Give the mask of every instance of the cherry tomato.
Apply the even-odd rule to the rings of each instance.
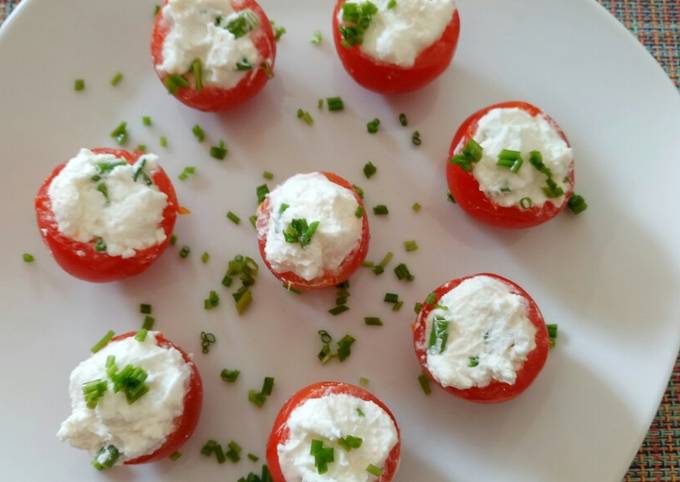
[[[446,168],[448,185],[451,193],[460,207],[473,217],[488,224],[506,228],[526,228],[536,226],[553,218],[564,209],[573,193],[575,179],[573,165],[569,171],[567,189],[560,205],[556,206],[549,200],[541,206],[532,206],[526,209],[517,206],[505,207],[497,205],[482,191],[472,172],[467,172],[458,165],[447,162]],[[557,123],[550,117],[537,107],[525,102],[517,101],[511,101],[492,105],[480,110],[469,117],[461,124],[453,139],[449,153],[449,159],[453,157],[459,145],[464,145],[475,135],[478,125],[478,121],[491,110],[498,108],[519,108],[533,116],[542,115],[558,132],[565,142],[569,145],[567,138]]]
[[[426,375],[445,390],[459,397],[478,403],[496,403],[511,400],[527,389],[541,371],[547,359],[549,348],[549,338],[543,317],[537,305],[527,292],[513,282],[496,274],[482,273],[451,280],[435,290],[435,300],[432,304],[424,303],[420,312],[412,327],[414,348],[419,362]],[[508,285],[513,292],[521,296],[526,300],[528,307],[528,318],[536,329],[535,340],[536,348],[528,354],[527,359],[519,370],[514,385],[493,380],[487,387],[473,387],[466,389],[460,389],[453,387],[445,387],[433,377],[428,368],[427,361],[426,324],[427,317],[443,296],[467,279],[479,276],[486,276],[494,278]]]
[[[164,444],[151,454],[141,456],[124,462],[127,466],[158,461],[166,458],[180,448],[192,435],[197,425],[202,408],[203,394],[202,381],[198,370],[191,357],[185,352],[167,339],[160,333],[156,333],[156,342],[159,347],[177,350],[191,370],[188,388],[184,397],[184,409],[181,415],[175,419],[175,429],[168,435]],[[138,332],[128,332],[114,337],[111,343],[135,336]]]
[[[327,179],[336,184],[352,191],[359,205],[363,209],[362,226],[362,236],[357,248],[348,255],[335,272],[325,273],[321,276],[308,281],[292,272],[279,273],[275,271],[267,259],[265,252],[267,237],[267,228],[271,214],[268,197],[261,203],[257,211],[257,221],[258,245],[261,256],[265,264],[275,277],[282,281],[287,288],[322,288],[335,286],[349,279],[356,270],[361,266],[367,255],[370,236],[368,219],[362,198],[354,189],[351,183],[336,174],[325,172],[321,172]]]
[[[228,89],[213,85],[204,85],[200,91],[195,90],[193,85],[178,88],[174,95],[178,100],[188,106],[202,111],[215,112],[224,111],[232,108],[255,96],[273,75],[273,71],[276,53],[276,44],[272,27],[269,19],[258,3],[254,0],[231,0],[234,11],[251,10],[258,16],[261,33],[253,35],[253,41],[262,59],[271,59],[268,64],[249,70],[237,85]],[[169,31],[169,27],[163,17],[162,13],[156,14],[151,41],[151,52],[154,68],[162,83],[169,74],[158,70],[157,66],[163,63],[163,43]],[[169,1],[165,0],[163,6]]]
[[[167,237],[163,242],[136,252],[134,256],[127,258],[109,255],[105,252],[96,252],[94,240],[87,243],[76,241],[62,234],[52,211],[48,190],[51,183],[64,167],[65,163],[56,167],[40,187],[35,200],[35,207],[38,226],[43,239],[57,262],[66,272],[85,281],[98,282],[116,281],[142,273],[164,252],[172,234],[178,210],[177,198],[172,182],[160,166],[151,178],[158,190],[167,195],[167,202],[160,225]],[[95,148],[91,151],[97,154],[110,154],[134,164],[143,153],[107,148]]]
[[[397,430],[398,439],[396,444],[391,450],[382,468],[382,474],[375,482],[390,482],[394,477],[399,466],[401,444],[400,431],[395,417],[384,403],[373,395],[362,388],[341,382],[327,381],[310,385],[302,389],[295,394],[284,404],[275,420],[268,440],[266,454],[268,466],[271,473],[273,482],[286,482],[280,466],[277,449],[280,444],[284,444],[287,440],[289,435],[287,424],[288,419],[293,410],[308,400],[314,399],[333,394],[343,394],[350,395],[363,400],[373,402],[386,412],[392,420]]]
[[[346,47],[342,45],[342,38],[339,28],[338,16],[347,0],[338,0],[333,13],[333,36],[337,52],[346,70],[355,81],[367,89],[384,94],[394,94],[412,91],[420,88],[428,84],[441,74],[449,65],[454,55],[457,46],[460,30],[460,20],[457,8],[453,13],[452,17],[441,37],[419,54],[413,66],[406,68],[380,61],[362,52],[360,45]]]

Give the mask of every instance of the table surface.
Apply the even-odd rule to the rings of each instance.
[[[648,49],[662,66],[676,85],[680,88],[680,0],[598,0],[603,6],[611,11]],[[680,482],[680,356],[674,368],[667,390],[648,433],[623,482]],[[9,14],[21,0],[0,0],[0,25]]]

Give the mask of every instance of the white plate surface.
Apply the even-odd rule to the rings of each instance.
[[[680,224],[677,211],[680,170],[680,96],[660,68],[624,28],[592,0],[459,0],[462,30],[458,53],[450,69],[436,83],[412,95],[385,99],[361,89],[345,74],[330,43],[330,1],[262,1],[270,16],[289,30],[279,44],[276,77],[256,100],[226,115],[210,115],[189,110],[168,96],[152,72],[148,48],[154,1],[26,0],[0,33],[1,106],[0,155],[5,186],[0,192],[1,311],[0,361],[2,375],[0,450],[5,480],[233,481],[256,467],[248,461],[223,465],[202,458],[198,449],[209,438],[238,441],[245,449],[262,455],[269,428],[280,405],[301,386],[327,378],[356,383],[361,375],[370,379],[370,388],[392,407],[403,429],[403,457],[397,481],[573,481],[619,481],[643,438],[666,383],[680,342]],[[192,247],[190,259],[182,260],[172,248],[146,274],[125,282],[97,286],[73,279],[60,270],[40,241],[34,221],[32,198],[48,171],[84,146],[112,145],[109,133],[123,119],[131,125],[131,146],[142,142],[160,155],[174,179],[185,165],[198,166],[198,176],[176,184],[182,203],[194,212],[178,221],[179,244]],[[90,468],[88,455],[58,442],[54,433],[69,410],[67,380],[71,369],[88,354],[89,346],[110,327],[120,332],[140,326],[139,302],[152,302],[160,329],[195,354],[206,385],[203,419],[180,460],[98,474]],[[237,317],[226,290],[220,308],[206,313],[201,302],[219,283],[228,259],[239,253],[257,256],[254,232],[246,219],[255,210],[255,190],[264,169],[274,172],[278,182],[295,173],[319,169],[335,171],[366,188],[368,206],[384,202],[390,209],[389,218],[371,218],[373,238],[368,259],[380,259],[389,249],[413,268],[415,283],[400,284],[390,270],[378,278],[365,269],[352,278],[351,311],[334,319],[325,311],[333,305],[334,291],[288,295],[265,269],[254,290],[255,305],[244,317]],[[411,346],[412,305],[449,278],[489,270],[516,280],[535,297],[548,321],[560,323],[561,337],[541,376],[519,400],[496,406],[475,406],[438,390],[426,398],[415,381],[419,371]],[[577,155],[577,190],[585,195],[591,208],[578,218],[568,214],[534,230],[512,232],[481,226],[447,201],[443,168],[450,139],[461,120],[481,106],[508,99],[524,99],[540,105],[563,125]],[[349,332],[359,338],[348,362],[320,366],[316,359],[320,327],[339,337]],[[259,387],[265,375],[276,376],[275,392],[262,410],[247,402],[247,389]],[[341,94],[348,107],[342,114],[316,113],[317,98]],[[208,157],[208,146],[224,137],[232,152],[223,164]],[[381,300],[385,291],[398,292],[407,303],[400,313],[392,314]],[[243,377],[232,387],[221,382],[218,375],[222,367],[241,368]],[[199,331],[214,331],[218,341],[208,356],[200,353]],[[294,117],[298,106],[312,111],[317,123],[309,128]],[[203,125],[210,141],[200,146],[190,132],[194,123]],[[380,168],[377,177],[365,181],[360,168],[370,159]],[[387,323],[382,329],[362,326],[364,315],[380,315]],[[383,120],[379,135],[367,135],[364,123],[376,116]],[[315,29],[321,29],[326,41],[320,49],[308,43]],[[410,131],[417,128],[425,141],[419,149],[410,145]],[[416,238],[421,250],[405,254],[401,242]],[[239,227],[224,219],[229,208],[245,219]],[[126,75],[119,87],[111,88],[108,80],[119,70]],[[86,92],[74,93],[73,79],[86,78]],[[397,114],[407,112],[411,123],[407,130],[397,123]],[[22,251],[37,255],[33,266],[21,262]],[[170,138],[168,151],[157,146],[161,134]],[[154,127],[142,127],[141,115],[152,115]],[[198,259],[204,249],[213,256],[206,266]],[[417,216],[410,211],[415,200],[425,207]]]

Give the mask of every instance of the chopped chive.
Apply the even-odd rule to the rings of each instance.
[[[542,189],[547,198],[556,198],[562,196],[564,193],[563,189],[557,185],[555,181],[551,178],[549,176],[546,180],[546,186],[542,188]]]
[[[302,248],[308,246],[311,242],[320,224],[319,221],[308,223],[306,219],[293,219],[283,232],[284,238],[287,243],[293,243],[291,244],[299,243]]]
[[[376,134],[379,130],[380,125],[380,121],[378,118],[374,118],[374,119],[368,122],[367,125],[367,132],[371,134]]]
[[[497,166],[508,168],[512,173],[517,173],[523,164],[523,160],[520,152],[506,149],[503,149],[498,155]]]
[[[140,342],[144,342],[146,339],[148,332],[149,331],[143,328],[140,330],[138,330],[138,331],[134,338],[138,341]]]
[[[368,386],[370,382],[368,378],[362,377],[360,377],[359,380],[359,384],[363,386]]]
[[[364,321],[367,326],[383,326],[383,324],[382,320],[378,317],[366,317],[365,316]]]
[[[469,357],[468,363],[468,367],[473,368],[478,366],[479,364],[479,357],[477,356],[471,356],[473,357]]]
[[[416,146],[420,146],[422,143],[421,135],[419,131],[417,130],[415,131],[414,131],[411,138],[412,144]]]
[[[529,153],[529,161],[535,169],[547,176],[548,178],[552,178],[552,171],[545,165],[543,161],[543,157],[540,151],[534,150]]]
[[[161,136],[159,142],[161,147],[167,148],[168,146],[168,141],[167,137],[163,136]]]
[[[28,253],[23,253],[22,256],[23,261],[26,263],[30,263],[34,262],[35,259],[33,255]]]
[[[577,194],[573,194],[570,198],[568,202],[568,206],[571,211],[575,214],[579,214],[587,209],[588,205],[582,195]]]
[[[459,154],[452,157],[449,162],[460,166],[464,171],[468,172],[472,171],[473,165],[481,160],[483,153],[483,147],[473,139],[470,139],[464,146]]]
[[[203,446],[200,451],[204,456],[209,456],[213,454],[215,450],[215,446],[217,445],[217,442],[213,440],[208,440]]]
[[[257,216],[255,215],[253,215],[248,218],[250,222],[254,229],[255,227],[256,229]]]
[[[143,144],[139,144],[136,149],[137,150],[143,153],[146,153],[147,149],[147,146]]]
[[[265,377],[263,382],[263,386],[261,392],[262,393],[267,396],[270,396],[272,392],[274,385],[274,381],[275,381],[273,377]]]
[[[389,214],[389,211],[386,205],[381,205],[374,206],[373,211],[374,215],[385,215]]]
[[[161,9],[161,6],[157,4],[154,7],[154,16],[158,15]]]
[[[344,450],[348,452],[354,449],[357,449],[361,447],[363,441],[360,437],[356,437],[351,435],[346,436],[338,439],[338,443]]]
[[[216,442],[213,446],[213,453],[214,453],[217,460],[218,464],[222,464],[226,461],[226,457],[224,453],[224,451],[221,445],[217,443]]]
[[[123,75],[121,72],[117,72],[113,77],[110,82],[111,86],[117,86],[123,79]]]
[[[370,463],[366,469],[366,471],[375,476],[378,477],[382,475],[382,469]]]
[[[92,353],[96,353],[105,347],[113,338],[115,334],[113,330],[109,330],[96,344],[92,346],[90,350]]]
[[[409,282],[414,281],[414,276],[410,272],[406,264],[402,263],[396,266],[394,270],[395,274],[399,280],[405,280]]]
[[[108,389],[108,383],[104,380],[98,379],[87,382],[85,382],[82,386],[83,397],[86,402],[87,407],[90,409],[95,409],[99,401],[104,395]]]
[[[263,406],[266,401],[266,396],[260,392],[256,390],[255,390],[250,389],[248,393],[248,400],[253,404],[258,407],[258,408]]]
[[[104,252],[107,250],[107,246],[105,242],[102,238],[96,238],[95,247],[95,251],[100,252]]]
[[[155,318],[149,315],[146,315],[143,321],[142,328],[148,331],[152,330],[155,322]]]
[[[389,0],[387,5],[387,9],[392,9],[396,8],[397,4],[397,1],[395,0]]]
[[[558,325],[556,324],[546,324],[546,328],[548,332],[549,338],[549,345],[551,348],[555,347],[557,338],[558,336]]]
[[[274,21],[271,21],[272,27],[274,34],[275,41],[278,42],[281,38],[287,31],[285,27],[280,26],[276,25]]]
[[[179,180],[184,181],[188,180],[190,176],[194,175],[196,172],[196,167],[192,166],[186,166],[179,175],[178,178]]]
[[[361,408],[357,407],[356,410],[357,415],[360,417],[365,417],[365,414]]]
[[[420,375],[419,374],[418,381],[422,390],[426,395],[430,395],[431,393],[430,380],[424,373]]]
[[[229,383],[235,383],[237,380],[240,374],[240,370],[235,370],[223,369],[220,374],[221,379],[226,382]]]
[[[297,118],[301,120],[305,123],[310,126],[314,124],[314,120],[312,116],[308,111],[304,111],[303,109],[299,108],[298,107],[297,114]]]
[[[218,160],[224,160],[229,152],[223,140],[220,140],[218,145],[210,147],[210,156]]]
[[[326,102],[328,107],[328,110],[332,112],[340,111],[344,110],[344,103],[341,97],[337,96],[336,97],[332,97],[326,98]]]
[[[260,458],[256,455],[252,453],[248,453],[247,456],[248,459],[253,462],[257,462],[259,459]]]
[[[170,242],[169,242],[172,246],[176,245],[177,240],[177,236],[176,234],[172,234],[170,238]]]
[[[216,338],[213,333],[201,331],[200,335],[202,350],[203,354],[208,354],[210,350],[212,344],[216,343]]]
[[[241,220],[240,217],[231,211],[228,211],[226,217],[235,224],[239,225]]]
[[[359,219],[363,218],[364,212],[364,211],[363,207],[360,206],[359,205],[355,211],[355,217],[359,218]]]
[[[342,7],[342,25],[339,26],[339,31],[342,37],[341,45],[345,48],[349,48],[363,43],[364,35],[371,23],[373,16],[378,13],[378,8],[370,0],[362,3],[349,2],[345,2]]]
[[[188,257],[190,253],[190,249],[189,247],[185,245],[180,249],[179,256],[182,258],[186,258]]]
[[[83,79],[76,79],[74,82],[74,90],[80,92],[78,91],[83,91],[85,88],[85,80]]]
[[[180,88],[185,88],[189,87],[189,83],[187,79],[181,75],[173,74],[165,77],[164,83],[167,89],[171,95],[175,95]]]
[[[210,258],[210,255],[207,251],[202,253],[201,258],[200,258],[203,264],[207,264],[209,262]]]
[[[111,132],[110,136],[115,140],[117,144],[121,145],[125,145],[127,143],[129,135],[127,129],[127,122],[122,122]]]
[[[528,197],[523,197],[519,202],[520,206],[524,209],[529,209],[531,206],[532,208],[533,203],[532,199]]]
[[[259,25],[259,18],[252,10],[248,9],[240,11],[237,17],[229,22],[224,28],[233,34],[236,39],[237,39],[246,35],[253,30]]]
[[[448,338],[448,334],[449,322],[442,318],[436,317],[433,321],[428,343],[428,350],[434,349],[434,352],[441,354],[445,351]]]
[[[384,302],[389,303],[397,303],[399,300],[399,295],[395,293],[389,293],[389,292],[385,294],[384,298]]]
[[[410,240],[412,241],[406,241],[402,244],[404,244],[404,247],[407,252],[411,252],[417,250],[418,248],[418,246],[415,240]]]
[[[240,461],[241,455],[240,455],[242,450],[241,446],[234,441],[232,441],[227,444],[228,450],[225,455],[232,463],[236,463]]]
[[[328,311],[331,315],[336,316],[349,310],[349,306],[342,304],[344,305],[338,305],[328,310]]]
[[[279,214],[283,214],[290,206],[289,204],[285,203],[281,203],[280,207],[279,208]]]
[[[456,200],[455,199],[451,193],[450,192],[447,194],[447,198],[451,203],[456,204],[457,204]]]
[[[252,302],[253,298],[252,293],[245,285],[232,295],[234,297],[236,310],[239,315],[243,314],[248,308]]]
[[[416,302],[414,306],[414,310],[416,314],[419,314],[421,312],[423,305],[422,303],[418,302]]]
[[[374,274],[378,275],[382,274],[387,266],[391,261],[392,260],[394,255],[392,252],[388,252],[383,258],[380,263],[372,267]]]
[[[219,304],[220,299],[219,296],[216,291],[212,290],[209,293],[209,294],[208,298],[204,299],[203,305],[205,310],[210,310],[216,308]]]
[[[310,40],[310,43],[316,46],[317,46],[321,45],[323,40],[322,35],[322,33],[318,30],[316,30],[313,34]]]
[[[141,315],[142,314],[151,314],[152,312],[152,305],[150,304],[143,304],[145,303],[139,305],[141,306],[139,307]]]
[[[319,474],[325,474],[328,470],[328,464],[334,462],[334,449],[331,447],[323,447],[323,441],[318,439],[312,439],[310,449],[310,454],[315,458],[315,466]]]
[[[263,184],[256,187],[256,191],[258,202],[258,204],[262,203],[266,197],[269,192],[270,192],[268,187],[267,184]]]
[[[393,306],[392,311],[399,311],[403,305],[403,301],[397,301]]]
[[[421,211],[422,207],[418,202],[415,202],[412,206],[412,210],[417,213]]]
[[[365,164],[363,168],[363,172],[367,179],[369,179],[377,172],[377,168],[373,163],[369,161],[369,162]]]
[[[274,178],[274,174],[272,172],[268,171],[264,171],[262,174],[262,177],[267,180],[271,180]]]
[[[345,335],[341,340],[337,342],[337,355],[340,362],[344,361],[344,360],[350,356],[351,352],[351,347],[356,340],[355,338],[350,335]]]
[[[198,141],[200,143],[202,143],[205,139],[205,133],[201,126],[197,124],[195,124],[192,128],[192,132],[194,136]]]
[[[247,58],[245,58],[245,57],[236,63],[236,70],[239,71],[248,71],[253,69],[252,65]]]
[[[176,451],[169,455],[169,459],[172,461],[177,461],[182,455],[183,454],[179,451]]]
[[[109,445],[101,448],[92,459],[91,464],[96,470],[101,471],[112,468],[116,463],[120,457],[120,453],[118,449],[113,445]]]
[[[408,119],[405,113],[400,113],[399,116],[399,123],[403,126],[405,127],[408,126]]]
[[[436,292],[433,292],[429,293],[425,300],[425,304],[426,304],[430,305],[435,303],[437,300],[437,294]]]

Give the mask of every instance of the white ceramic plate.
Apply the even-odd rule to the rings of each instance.
[[[435,84],[408,96],[386,98],[364,91],[347,76],[335,55],[330,34],[331,1],[262,1],[270,16],[289,30],[279,44],[276,77],[254,101],[226,115],[201,114],[183,107],[165,92],[152,71],[148,46],[154,1],[25,0],[0,33],[1,109],[0,149],[4,186],[0,193],[3,334],[0,341],[3,479],[17,481],[125,480],[208,481],[234,480],[257,467],[248,461],[223,465],[202,458],[198,449],[209,438],[236,442],[262,456],[269,428],[281,404],[301,386],[327,378],[357,383],[359,376],[370,378],[370,389],[391,406],[403,428],[403,456],[397,481],[619,481],[643,438],[667,381],[680,341],[678,182],[680,175],[680,96],[660,68],[628,32],[592,0],[459,0],[462,30],[458,53],[450,69]],[[199,167],[196,178],[176,184],[182,203],[194,212],[178,221],[179,245],[189,244],[193,254],[183,261],[172,248],[146,274],[125,282],[102,285],[84,283],[64,274],[41,244],[34,221],[32,198],[45,175],[83,146],[111,145],[110,131],[123,119],[131,125],[131,147],[141,142],[160,155],[174,179],[186,164]],[[87,455],[57,441],[55,432],[70,410],[66,384],[71,369],[88,354],[89,347],[110,327],[120,332],[140,327],[140,302],[153,303],[158,328],[195,355],[205,383],[206,397],[202,420],[179,461],[94,474]],[[335,319],[328,314],[335,291],[289,295],[264,268],[254,291],[256,303],[244,317],[237,317],[226,289],[220,309],[204,312],[201,303],[211,289],[219,289],[226,261],[239,252],[258,258],[254,232],[246,219],[256,209],[255,190],[265,169],[275,173],[277,182],[299,171],[333,170],[366,188],[368,206],[384,202],[391,210],[388,218],[371,218],[373,238],[368,259],[379,259],[390,249],[411,266],[417,280],[409,285],[398,282],[390,269],[380,278],[364,269],[352,279],[351,311]],[[516,401],[496,406],[476,406],[437,390],[426,398],[415,380],[420,371],[411,347],[412,305],[449,278],[489,270],[516,280],[535,297],[548,321],[560,323],[560,341],[535,384]],[[541,106],[562,124],[577,155],[577,190],[585,195],[591,208],[578,218],[566,213],[540,228],[515,232],[481,226],[447,201],[443,167],[452,134],[467,115],[488,103],[521,98]],[[316,360],[320,327],[339,337],[349,332],[358,338],[349,361],[320,366]],[[276,376],[275,392],[262,410],[247,402],[247,389],[259,387],[265,375]],[[348,108],[342,114],[316,112],[317,98],[341,94]],[[208,146],[224,137],[232,152],[223,163],[208,157]],[[385,291],[398,292],[407,303],[396,315],[381,300]],[[199,331],[214,331],[218,341],[208,356],[200,354]],[[234,386],[226,386],[217,375],[223,367],[242,369],[242,377]],[[310,110],[317,121],[312,128],[295,119],[298,106]],[[195,122],[205,127],[209,142],[197,144],[190,130]],[[363,326],[364,315],[380,315],[387,323],[382,329]],[[360,169],[370,159],[379,167],[379,174],[367,182]],[[376,116],[383,120],[379,135],[367,135],[364,123]],[[410,144],[411,129],[421,130],[424,144],[418,149]],[[316,28],[325,33],[321,49],[308,43]],[[224,219],[229,208],[245,219],[239,227]],[[416,238],[421,249],[405,254],[401,242]],[[116,71],[124,72],[125,80],[115,89],[108,82]],[[86,78],[86,92],[74,93],[73,79]],[[397,123],[398,113],[406,111],[411,123],[406,130]],[[37,255],[32,266],[21,262],[22,251]],[[153,116],[153,128],[142,127],[141,115]],[[157,146],[161,134],[169,137],[168,151]],[[425,207],[417,216],[410,211],[415,200]],[[213,256],[206,266],[198,258],[204,250]]]

